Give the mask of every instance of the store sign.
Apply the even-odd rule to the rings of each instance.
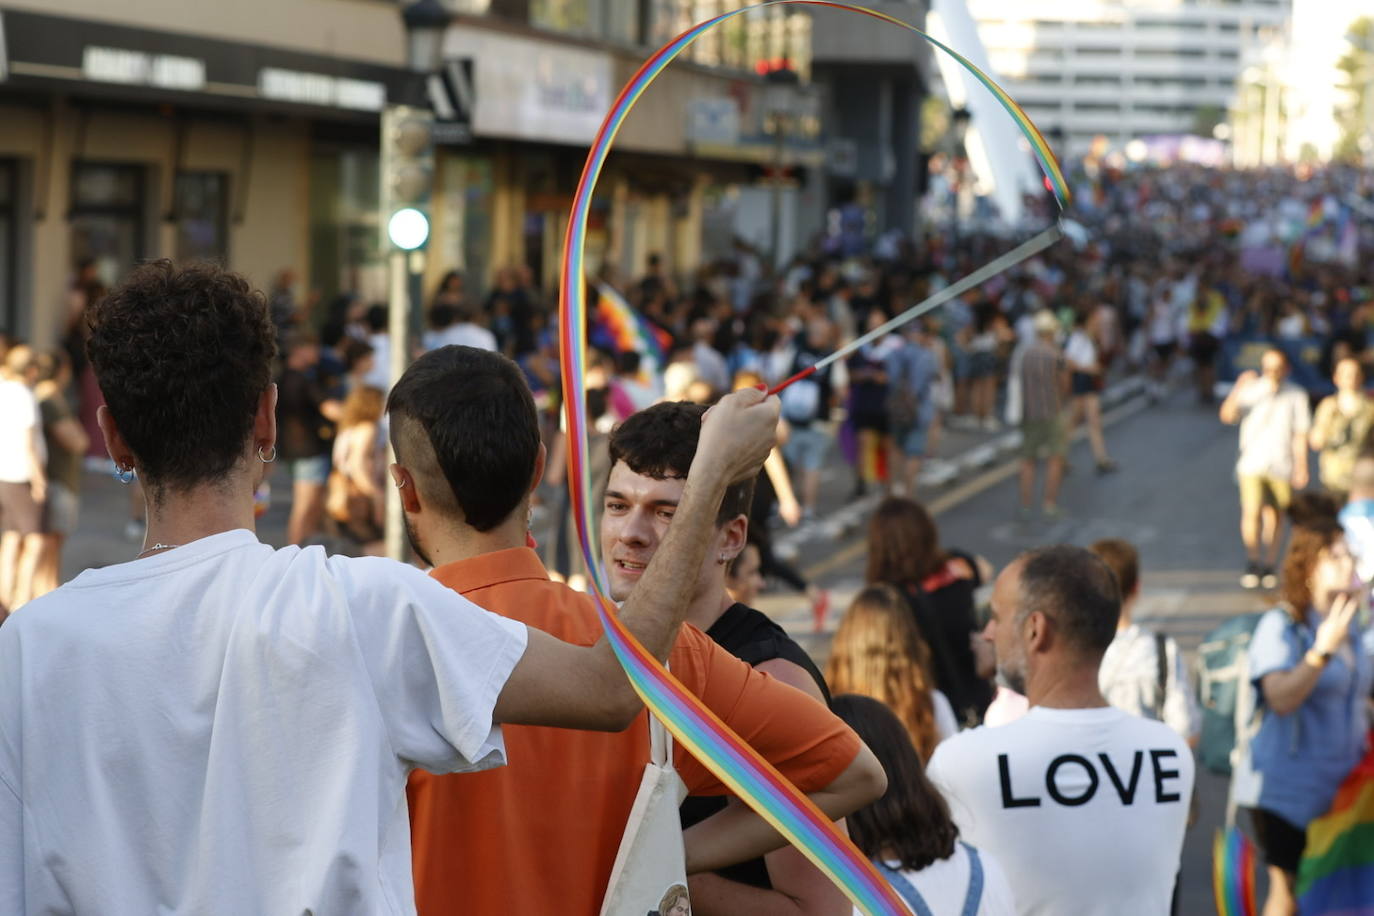
[[[389,103],[410,99],[418,89],[414,75],[400,68],[283,49],[9,9],[0,16],[0,80],[37,85],[60,83],[126,87],[130,97],[159,101],[176,101],[178,97],[167,93],[190,93],[230,105],[265,103],[306,106],[373,115]]]
[[[732,145],[740,140],[740,112],[738,103],[732,98],[691,99],[688,110],[688,137],[693,143]]]
[[[82,70],[87,79],[104,82],[153,86],[163,88],[193,91],[203,89],[205,82],[205,63],[194,58],[163,54],[151,54],[139,51],[99,46],[86,46],[83,53]]]
[[[270,67],[258,71],[258,90],[261,97],[273,100],[326,107],[335,107],[366,111],[381,111],[387,100],[386,86],[381,83]]]
[[[454,27],[447,32],[442,53],[446,59],[473,59],[475,71],[472,81],[482,89],[474,100],[472,121],[474,134],[576,144],[591,142],[612,99],[612,60],[608,54],[520,37]]]

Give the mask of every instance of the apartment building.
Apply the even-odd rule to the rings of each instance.
[[[1071,0],[1063,3],[1030,5],[1014,0],[968,0],[993,67],[1007,88],[1045,133],[1061,133],[1068,155],[1086,154],[1096,135],[1105,135],[1113,147],[1121,148],[1133,138],[1149,135],[1191,133],[1227,117],[1249,49],[1263,44],[1271,34],[1286,28],[1292,13],[1290,0]]]

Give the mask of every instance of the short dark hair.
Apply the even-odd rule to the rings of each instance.
[[[1139,555],[1135,547],[1124,539],[1111,538],[1100,540],[1092,544],[1089,549],[1106,563],[1117,579],[1120,594],[1123,601],[1134,593],[1139,582]]]
[[[1115,575],[1102,559],[1087,549],[1070,545],[1054,545],[1030,551],[1021,556],[1019,620],[1037,611],[1056,621],[1067,643],[1085,653],[1101,655],[1114,639],[1119,621],[1121,605],[1120,591]]]
[[[855,694],[844,694],[833,698],[831,710],[850,726],[883,766],[887,781],[886,791],[878,800],[848,815],[846,821],[852,841],[869,858],[897,858],[904,870],[920,870],[953,854],[959,833],[945,800],[929,780],[909,733],[896,714],[878,700]]]
[[[440,513],[460,514],[467,525],[481,532],[489,531],[507,519],[526,497],[534,472],[541,440],[534,402],[525,378],[514,362],[499,354],[464,346],[446,346],[426,353],[408,368],[392,390],[387,402],[391,439],[398,461],[417,473],[417,484]]]
[[[611,432],[608,445],[611,468],[622,461],[632,472],[658,480],[686,478],[697,449],[703,417],[707,409],[704,405],[683,401],[659,403],[633,414]],[[726,490],[715,522],[718,528],[740,515],[749,515],[756,478],[752,476],[745,480],[732,484]]]
[[[388,330],[389,318],[389,308],[384,304],[377,303],[368,308],[365,317],[365,322],[371,332],[379,334]]]
[[[134,269],[122,284],[87,310],[90,335],[85,347],[100,388],[119,431],[137,459],[139,473],[155,500],[163,487],[181,491],[224,476],[243,455],[262,393],[271,382],[271,367],[275,354],[275,334],[264,295],[239,275],[207,261],[180,267],[165,259],[145,263]]]

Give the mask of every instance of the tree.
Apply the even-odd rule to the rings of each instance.
[[[1341,86],[1347,93],[1346,100],[1337,106],[1336,119],[1342,131],[1334,152],[1335,159],[1354,162],[1361,160],[1361,138],[1367,135],[1374,126],[1366,123],[1366,114],[1369,110],[1369,95],[1374,88],[1374,18],[1366,16],[1356,20],[1346,32],[1353,47],[1336,63],[1345,78]]]
[[[1215,105],[1204,105],[1199,107],[1194,111],[1192,129],[1193,135],[1209,138],[1213,137],[1216,127],[1226,120],[1227,115],[1224,109]]]

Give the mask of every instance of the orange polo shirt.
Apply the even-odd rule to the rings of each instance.
[[[599,910],[625,825],[649,757],[648,713],[642,712],[625,732],[609,733],[527,726],[503,726],[509,765],[481,773],[437,776],[416,770],[408,784],[417,908],[421,916],[441,914],[595,914]],[[693,626],[685,626],[670,656],[670,669],[700,699],[806,793],[828,786],[854,759],[861,745],[857,736],[815,699],[737,660]],[[591,598],[550,580],[534,550],[518,547],[439,567],[431,575],[475,603],[575,644],[592,645],[603,635]],[[725,795],[726,789],[675,742],[675,764],[690,792],[702,795]]]

